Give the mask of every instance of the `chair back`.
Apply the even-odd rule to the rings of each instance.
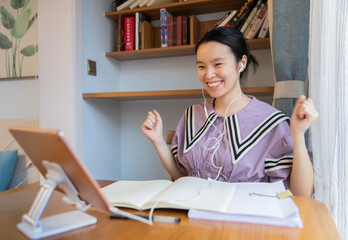
[[[166,139],[166,143],[169,145],[170,145],[174,136],[175,132],[176,131],[170,130],[167,131]]]

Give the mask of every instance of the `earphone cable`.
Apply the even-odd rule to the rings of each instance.
[[[226,109],[225,112],[223,123],[223,131],[222,131],[216,127],[214,123],[210,120],[208,116],[208,112],[206,106],[206,99],[205,97],[203,87],[202,90],[202,95],[204,99],[204,108],[207,119],[212,125],[219,133],[219,137],[211,137],[206,140],[203,145],[204,149],[208,151],[214,149],[213,153],[212,153],[210,161],[211,161],[212,165],[215,169],[218,169],[218,173],[215,179],[213,180],[217,180],[219,178],[222,168],[222,166],[216,166],[214,162],[214,157],[216,153],[220,146],[220,143],[224,134],[226,133],[226,124],[227,114],[228,110],[235,101],[241,96],[242,92],[242,91],[239,85],[238,84],[240,92],[237,97],[234,98],[230,103]],[[205,145],[212,140],[216,142],[213,146],[209,147]],[[239,80],[238,76],[240,72],[239,70],[236,76],[238,83],[239,81]]]

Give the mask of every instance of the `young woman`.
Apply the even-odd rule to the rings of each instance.
[[[229,182],[271,182],[281,180],[296,195],[311,196],[313,192],[314,175],[312,165],[305,144],[304,134],[318,116],[312,101],[301,95],[296,103],[289,126],[289,118],[278,110],[269,105],[243,93],[240,86],[240,80],[245,74],[250,62],[257,63],[250,54],[245,40],[240,32],[234,29],[226,27],[221,27],[206,33],[196,46],[197,75],[202,85],[213,98],[187,108],[177,127],[172,143],[170,152],[163,137],[163,125],[160,114],[155,110],[149,112],[147,118],[140,128],[154,145],[165,168],[174,179],[189,175],[197,177],[214,179]]]

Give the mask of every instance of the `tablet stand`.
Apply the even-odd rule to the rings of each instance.
[[[17,225],[17,228],[27,236],[32,239],[36,239],[45,237],[71,230],[96,223],[96,218],[87,214],[82,212],[86,210],[90,205],[87,204],[78,197],[78,192],[59,164],[43,161],[43,164],[47,170],[46,180],[40,189],[28,213],[22,216],[22,222]],[[48,201],[57,185],[66,193],[67,197],[63,198],[67,204],[75,204],[78,209],[83,210],[81,211],[77,210],[56,215],[44,218],[41,218],[41,216],[48,202]]]

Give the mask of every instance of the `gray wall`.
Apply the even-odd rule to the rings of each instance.
[[[20,79],[0,80],[0,119],[10,119],[17,118],[26,119],[24,118],[33,119],[38,119],[38,81],[32,77],[28,79]]]
[[[105,1],[85,0],[82,3],[82,62],[83,92],[107,92],[120,91],[120,77],[121,71],[119,62],[105,57],[103,53],[113,51],[115,46],[116,23],[102,15],[109,10],[112,1],[104,0]],[[83,100],[83,158],[88,168],[96,179],[121,179],[121,130],[122,126],[121,119],[121,107],[118,101]],[[92,76],[87,74],[87,59],[93,60],[97,62],[97,76]]]

